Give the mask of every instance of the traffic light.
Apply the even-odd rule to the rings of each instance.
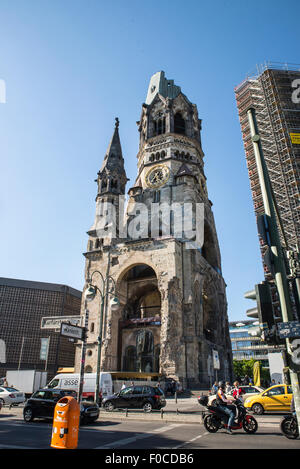
[[[271,345],[277,344],[281,342],[278,336],[277,329],[274,317],[271,292],[268,282],[263,282],[255,285],[255,291],[257,306],[257,310],[260,326],[262,330],[262,339],[266,342]]]
[[[263,262],[266,266],[274,278],[275,276],[274,255],[271,249],[272,243],[270,228],[271,217],[265,214],[257,216],[257,222],[258,232],[261,237],[266,245],[268,246],[266,251],[264,255]]]

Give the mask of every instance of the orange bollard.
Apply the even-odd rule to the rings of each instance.
[[[51,447],[63,449],[77,449],[80,418],[80,407],[76,399],[70,396],[65,396],[58,401],[55,407],[54,415],[52,432]]]

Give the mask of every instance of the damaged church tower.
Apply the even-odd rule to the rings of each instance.
[[[101,371],[135,371],[159,373],[163,377],[173,378],[180,381],[184,387],[208,386],[216,377],[213,357],[218,352],[220,367],[217,378],[230,380],[232,376],[232,358],[227,315],[226,287],[221,270],[221,259],[211,202],[208,197],[201,141],[201,126],[196,105],[192,104],[177,85],[161,71],[152,76],[138,126],[140,137],[139,151],[137,157],[137,176],[134,184],[128,191],[129,198],[123,219],[122,209],[127,181],[118,130],[119,124],[117,119],[113,136],[97,179],[96,215],[94,224],[88,233],[89,237],[85,271],[85,289],[91,280],[102,288],[100,275],[94,272],[100,271],[107,280],[102,325],[100,329],[100,296],[88,304],[89,320],[85,372],[96,372],[99,330],[102,330]],[[192,233],[202,233],[203,243],[198,243],[197,235],[193,238],[187,236],[185,230],[178,234],[178,228],[186,219],[193,228]],[[112,224],[105,219],[111,207],[113,211],[114,230],[111,238],[103,236],[103,231]],[[109,291],[113,291],[120,304],[117,309],[111,308]],[[193,209],[185,218],[186,207],[201,207],[201,220]],[[80,366],[80,351],[78,346],[75,368],[78,373]],[[169,211],[161,211],[161,207],[172,207]],[[82,315],[85,308],[83,298]]]

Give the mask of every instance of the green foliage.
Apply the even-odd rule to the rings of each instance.
[[[237,377],[243,377],[247,375],[252,378],[253,378],[253,369],[254,363],[258,360],[252,359],[248,360],[233,360],[233,367],[234,375]]]
[[[233,369],[234,375],[236,378],[240,378],[245,376],[246,375],[253,379],[253,369],[254,363],[259,360],[252,359],[250,360],[234,360],[233,363]],[[270,382],[270,373],[268,368],[263,368],[261,362],[260,363],[260,371],[261,385],[264,386],[268,387],[268,386]]]

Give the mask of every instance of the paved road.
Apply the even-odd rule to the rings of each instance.
[[[78,449],[104,449],[108,451],[138,449],[147,449],[155,451],[160,449],[190,451],[198,449],[226,449],[230,448],[247,449],[300,449],[300,441],[287,440],[279,431],[279,423],[282,415],[270,414],[261,416],[257,418],[259,425],[258,432],[254,435],[247,435],[241,430],[229,436],[223,429],[215,434],[208,434],[201,422],[201,414],[188,413],[193,406],[192,402],[178,403],[180,411],[186,414],[177,414],[175,410],[176,404],[174,402],[174,412],[169,406],[169,413],[164,414],[162,420],[160,414],[144,414],[140,412],[129,413],[127,418],[125,413],[111,413],[101,412],[99,420],[94,424],[80,427]],[[13,449],[50,449],[52,423],[42,420],[38,420],[31,423],[25,423],[22,418],[22,409],[18,408],[9,409],[4,407],[0,414],[0,448]]]

